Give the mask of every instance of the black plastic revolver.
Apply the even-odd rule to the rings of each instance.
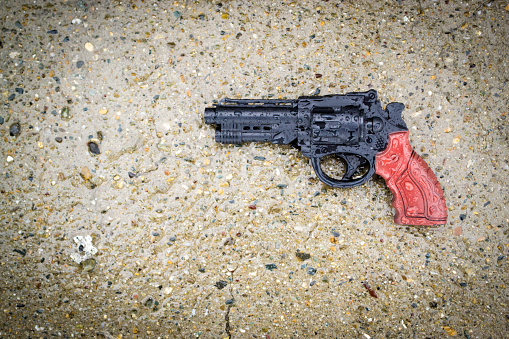
[[[271,142],[277,144],[289,144],[299,149],[302,154],[309,158],[316,174],[322,182],[333,187],[347,188],[363,184],[375,173],[383,176],[394,197],[392,202],[396,210],[395,220],[397,224],[418,225],[446,224],[447,213],[442,191],[435,175],[428,166],[412,149],[409,143],[407,127],[401,116],[404,107],[402,103],[391,102],[383,109],[374,89],[366,92],[357,92],[340,95],[301,97],[295,100],[267,100],[223,99],[212,108],[205,108],[204,123],[216,125],[215,140],[220,143],[235,144],[246,142]],[[343,159],[346,166],[342,179],[333,178],[322,171],[321,162],[322,157],[333,154]]]

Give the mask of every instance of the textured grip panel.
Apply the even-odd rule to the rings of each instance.
[[[447,210],[442,190],[434,173],[420,156],[412,150],[408,137],[408,131],[391,133],[389,137],[388,147],[382,152],[376,155],[375,160],[376,173],[384,178],[393,195],[392,204],[396,210],[394,219],[396,224],[407,225],[441,225],[447,222]]]

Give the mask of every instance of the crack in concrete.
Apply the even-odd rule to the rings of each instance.
[[[230,279],[229,290],[232,302],[232,303],[227,306],[227,308],[225,316],[225,331],[228,336],[228,339],[231,339],[232,337],[230,319],[230,311],[232,307],[234,302],[233,289],[232,284],[234,280],[234,273],[238,267],[230,271],[231,275]]]

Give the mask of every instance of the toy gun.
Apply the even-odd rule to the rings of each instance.
[[[340,95],[301,97],[295,100],[272,100],[222,99],[212,108],[206,108],[204,115],[205,124],[216,124],[215,137],[216,142],[231,144],[240,144],[244,142],[271,142],[277,144],[291,144],[311,160],[311,164],[318,178],[324,183],[332,187],[349,188],[363,184],[375,173],[383,177],[393,195],[392,204],[395,209],[395,223],[405,225],[438,225],[445,224],[447,219],[447,210],[442,190],[434,173],[410,145],[407,127],[401,116],[405,105],[396,102],[390,103],[383,110],[375,89],[364,92],[357,92]],[[330,155],[335,155],[344,161],[345,169],[340,179],[331,177],[322,170],[321,160]]]

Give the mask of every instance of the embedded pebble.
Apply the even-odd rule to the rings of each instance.
[[[85,260],[81,263],[81,265],[82,269],[86,272],[90,272],[93,271],[97,264],[97,261],[93,258],[89,258]]]
[[[85,49],[90,52],[94,51],[94,45],[92,43],[88,42],[86,43],[85,44]]]
[[[81,176],[84,180],[89,180],[92,176],[92,175],[89,169],[85,166],[86,167],[83,167],[80,174]]]
[[[67,106],[65,106],[61,108],[60,113],[61,119],[65,121],[70,120],[72,117],[70,113],[70,108]]]
[[[10,125],[9,132],[10,136],[16,136],[20,135],[21,131],[21,127],[19,123],[14,123]]]
[[[87,143],[89,151],[91,155],[99,155],[101,153],[99,147],[97,143],[93,141],[91,141]]]

